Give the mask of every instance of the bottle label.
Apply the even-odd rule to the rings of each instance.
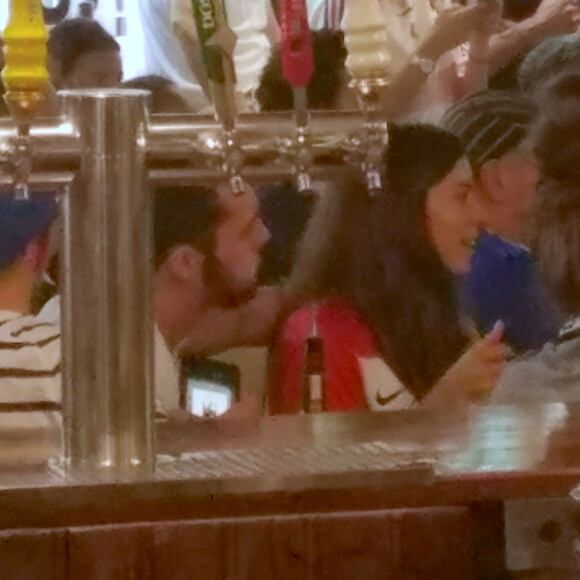
[[[323,411],[323,377],[320,375],[310,375],[309,379],[310,401],[310,409],[309,409],[311,413],[317,413]]]
[[[208,79],[216,83],[221,84],[225,84],[225,73],[223,63],[223,58],[217,46],[208,45],[208,41],[215,35],[219,28],[218,16],[216,12],[215,0],[192,0],[192,6],[201,47],[201,51]]]

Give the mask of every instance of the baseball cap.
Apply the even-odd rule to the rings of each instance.
[[[16,199],[13,194],[0,192],[0,270],[6,267],[18,257],[26,249],[27,244],[46,231],[55,219],[58,213],[58,205],[55,194],[46,192],[32,193],[30,199]]]

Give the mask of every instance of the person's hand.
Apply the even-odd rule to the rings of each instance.
[[[428,36],[417,51],[420,57],[436,60],[446,52],[468,41],[473,32],[484,32],[489,35],[493,33],[499,25],[499,8],[497,3],[493,1],[481,2],[468,6],[452,5],[441,10]]]
[[[552,35],[558,35],[576,32],[580,29],[580,7],[577,0],[543,0],[535,13],[531,18],[533,24],[542,31],[545,36]]]
[[[458,360],[425,398],[424,402],[426,406],[450,409],[485,400],[493,391],[497,385],[505,367],[509,349],[503,341],[504,326],[499,321],[487,335],[477,340]]]

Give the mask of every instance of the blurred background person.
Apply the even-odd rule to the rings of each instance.
[[[55,427],[59,425],[61,390],[60,361],[60,330],[58,326],[44,321],[30,314],[30,301],[34,286],[43,274],[50,256],[50,229],[58,213],[58,207],[54,196],[49,193],[34,193],[29,200],[16,199],[10,192],[1,192],[0,197],[0,428],[36,428]]]
[[[163,113],[167,114],[190,113],[195,112],[189,102],[187,102],[178,84],[162,76],[150,75],[130,79],[122,83],[122,88],[131,88],[135,89],[146,90],[151,93],[150,106],[150,112],[154,114],[159,114]]]
[[[238,105],[241,111],[256,109],[254,93],[258,85],[260,73],[266,63],[271,45],[279,40],[279,27],[271,3],[267,0],[252,0],[252,2],[241,2],[237,0],[226,0],[224,6],[229,26],[237,36],[233,56],[236,73],[236,88],[238,96]],[[191,4],[186,0],[170,0],[170,19],[173,32],[178,40],[189,67],[193,73],[198,84],[204,88],[205,94],[209,97],[205,68],[201,60],[199,42]],[[161,70],[157,74],[164,74]]]
[[[83,18],[78,18],[63,21],[51,29],[48,41],[48,59],[51,84],[58,90],[63,89],[98,88],[114,88],[120,85],[123,75],[120,46],[114,38],[96,21]]]
[[[481,332],[488,332],[498,319],[504,323],[506,341],[518,353],[538,348],[557,335],[563,319],[538,278],[533,256],[526,246],[526,233],[539,179],[539,174],[533,150],[532,126],[540,110],[533,99],[520,94],[489,90],[467,98],[450,109],[443,118],[443,126],[457,135],[465,146],[474,171],[474,184],[473,195],[482,209],[482,223],[484,230],[477,240],[470,270],[463,278],[461,285],[462,301]]]
[[[570,402],[580,400],[580,174],[580,102],[576,97],[561,101],[558,109],[549,112],[538,128],[536,148],[541,176],[530,232],[531,247],[538,259],[539,267],[548,288],[567,318],[558,336],[539,351],[530,354],[510,364],[494,397],[495,402],[556,401]]]
[[[261,249],[268,238],[268,233],[261,220],[254,190],[247,184],[245,194],[234,196],[226,182],[214,188],[199,186],[169,186],[157,188],[154,197],[154,266],[153,293],[155,329],[155,380],[158,411],[167,414],[179,409],[181,373],[179,356],[203,356],[245,344],[264,344],[268,341],[283,304],[283,298],[280,292],[257,288]],[[60,324],[60,300],[58,296],[48,302],[39,316],[45,323]],[[246,394],[242,386],[242,409],[258,413],[262,405],[262,394],[257,390]]]

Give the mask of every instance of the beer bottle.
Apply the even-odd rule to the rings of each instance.
[[[306,339],[305,344],[302,391],[303,409],[304,413],[318,413],[323,411],[325,406],[324,379],[324,359],[323,340],[319,336],[315,335]]]

